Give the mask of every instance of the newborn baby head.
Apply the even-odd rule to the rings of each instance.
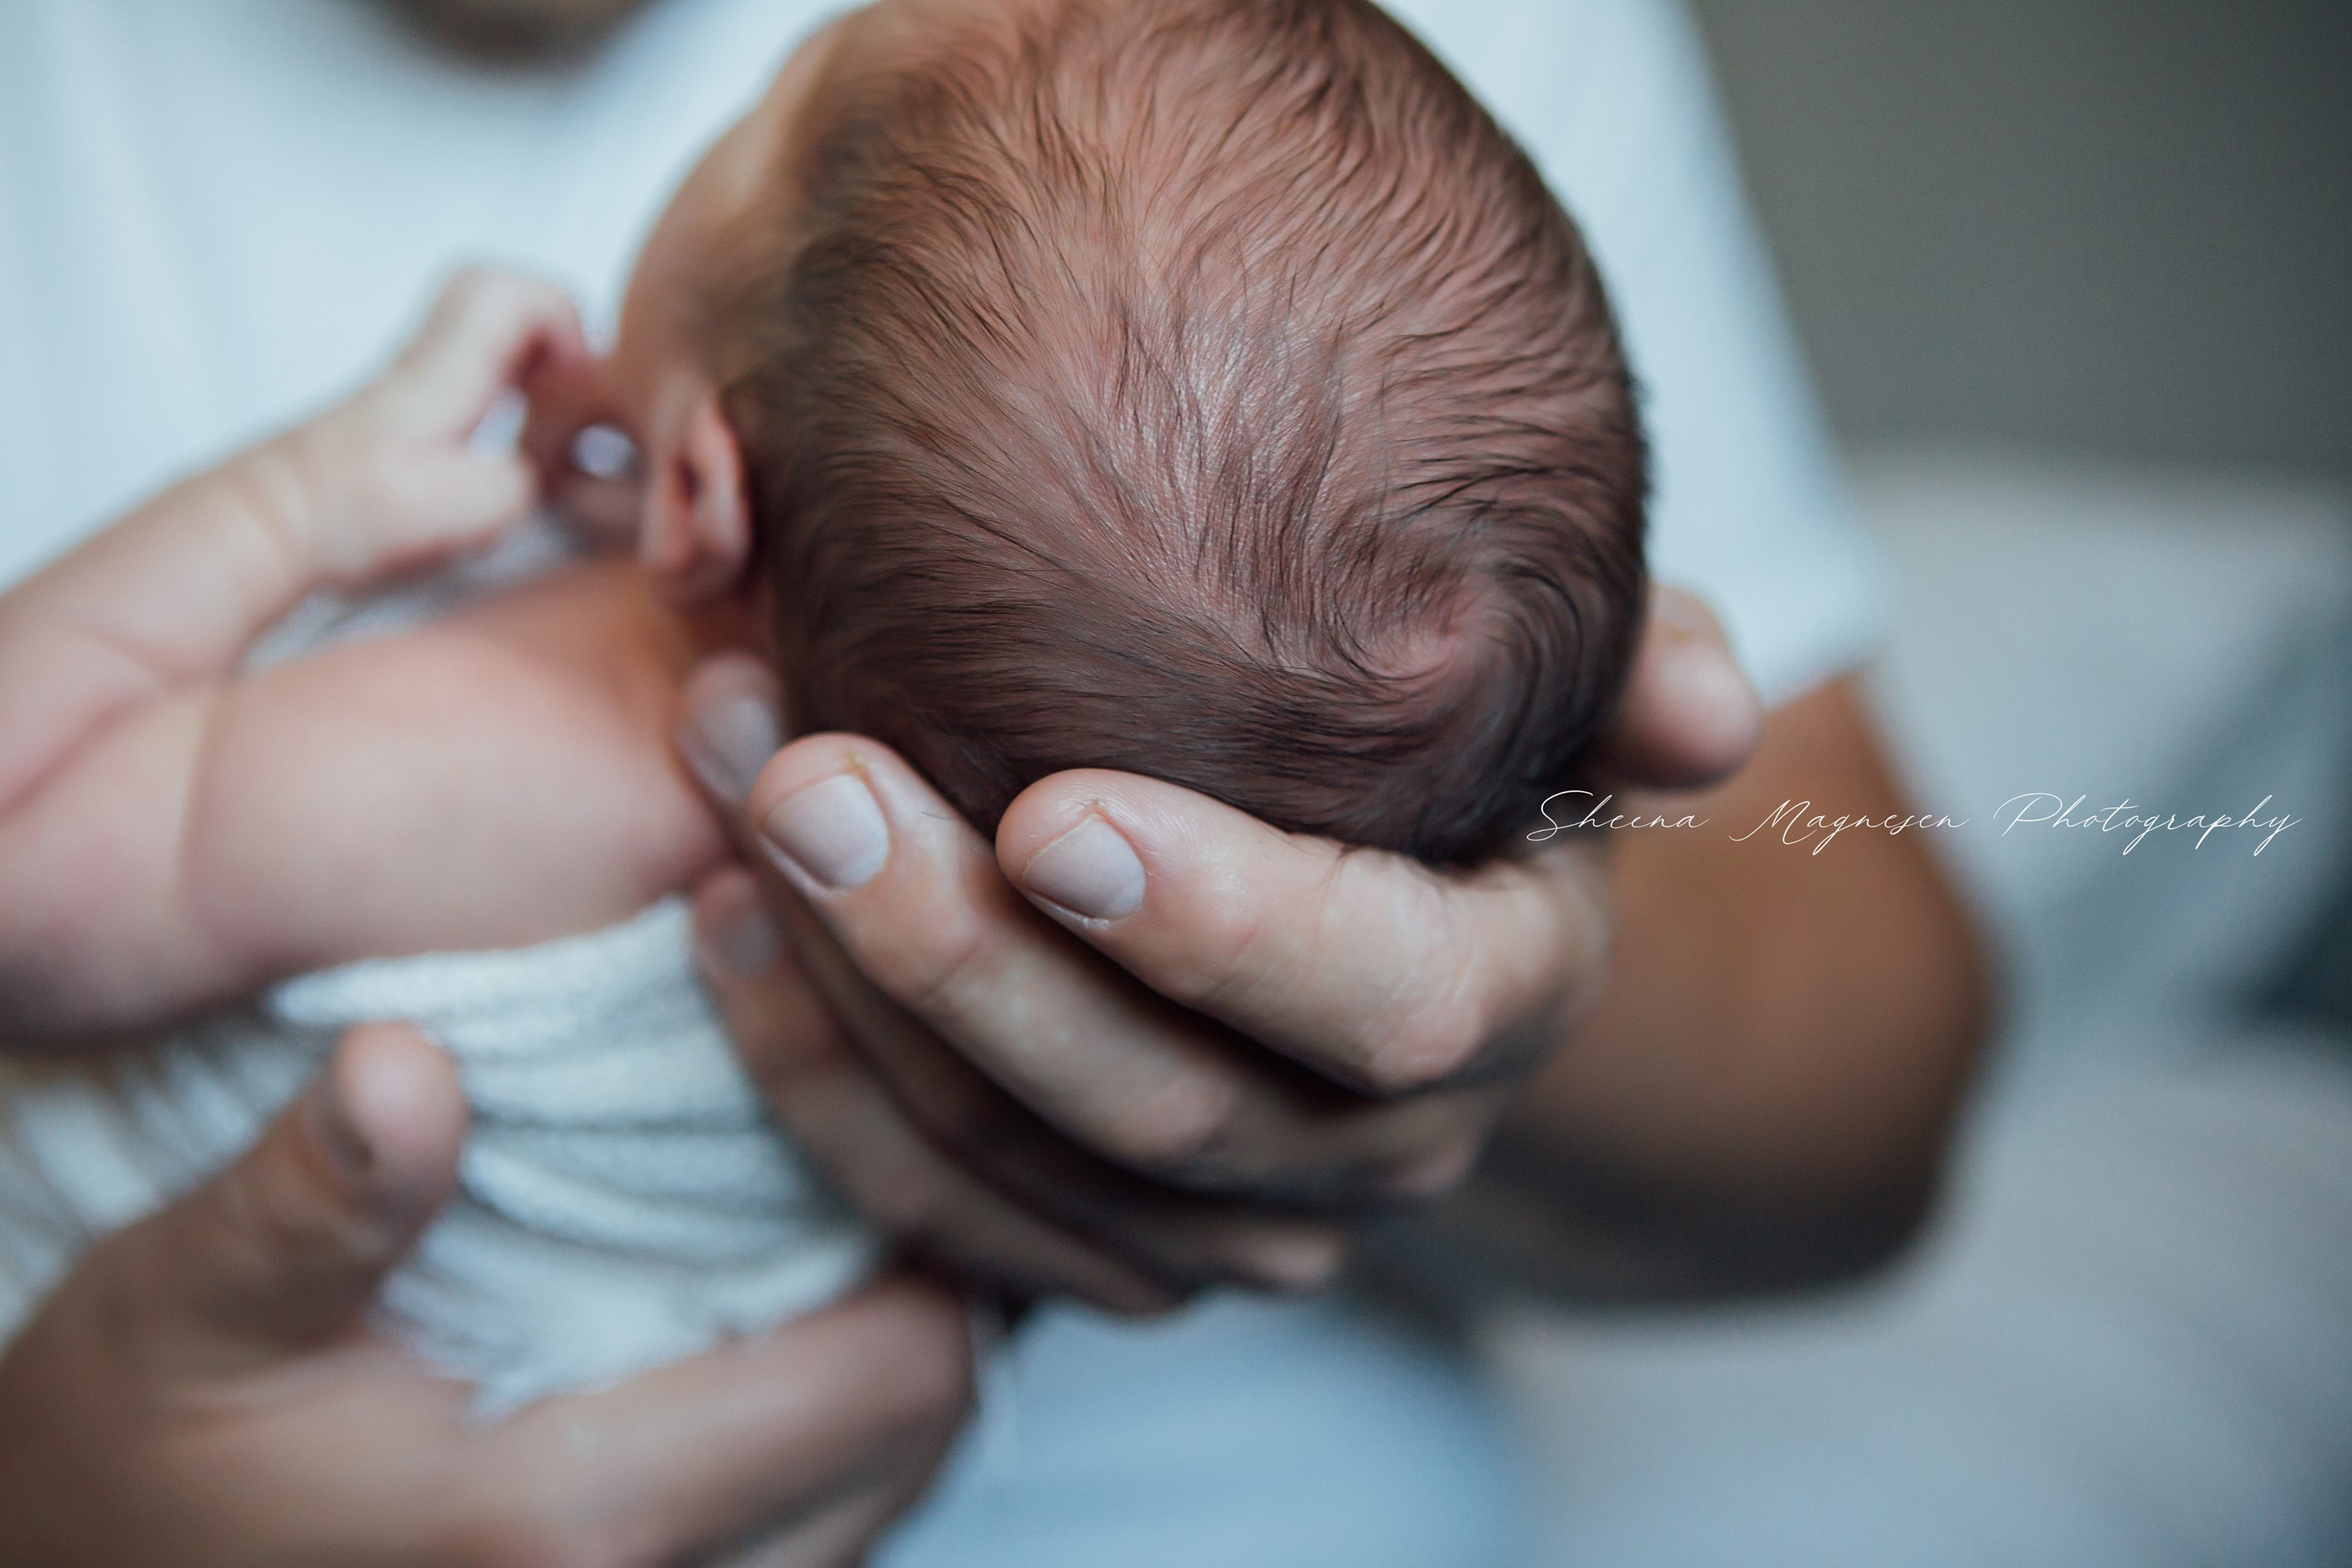
[[[1491,855],[1522,833],[1608,716],[1624,683],[1643,598],[1644,451],[1624,361],[1592,261],[1529,162],[1432,56],[1362,0],[908,0],[858,12],[814,39],[683,190],[640,264],[616,356],[648,457],[647,559],[689,582],[753,565],[794,731],[852,730],[893,744],[985,832],[1027,783],[1075,765],[1132,770],[1197,788],[1281,826],[1452,863]]]

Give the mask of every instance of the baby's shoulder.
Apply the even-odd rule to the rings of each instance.
[[[362,958],[531,943],[609,924],[690,883],[721,854],[720,833],[677,763],[671,742],[677,681],[698,650],[693,630],[666,610],[633,569],[598,563],[478,602],[413,631],[332,647],[254,677],[226,704],[204,795],[195,875],[215,918],[241,924],[269,971],[284,973]]]

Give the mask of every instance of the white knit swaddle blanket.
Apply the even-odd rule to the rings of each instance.
[[[688,910],[673,899],[615,928],[528,949],[371,962],[295,979],[246,1009],[127,1059],[80,1068],[0,1068],[0,1292],[1,1338],[89,1241],[163,1203],[238,1153],[320,1066],[344,1027],[377,1018],[414,1021],[456,1058],[473,1111],[457,1198],[387,1284],[380,1305],[384,1326],[435,1361],[480,1385],[480,1412],[490,1415],[547,1393],[605,1384],[817,1307],[856,1285],[876,1256],[871,1235],[800,1164],[769,1120],[691,969]]]

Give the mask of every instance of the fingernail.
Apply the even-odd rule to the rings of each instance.
[[[707,961],[722,973],[736,978],[748,979],[767,973],[774,966],[781,951],[781,936],[773,918],[755,896],[745,900],[740,908],[715,915],[703,935],[702,951]]]
[[[1028,890],[1087,919],[1118,920],[1141,908],[1147,889],[1145,868],[1122,835],[1101,816],[1091,813],[1076,826],[1038,852],[1023,870],[1022,882]]]
[[[734,803],[744,800],[758,774],[782,742],[781,725],[763,694],[749,690],[718,690],[688,709],[677,736],[680,751],[707,789],[720,800]]]
[[[866,782],[855,773],[844,773],[797,792],[771,809],[761,826],[769,843],[793,867],[819,885],[836,890],[853,889],[872,879],[886,865],[890,848],[887,823]]]

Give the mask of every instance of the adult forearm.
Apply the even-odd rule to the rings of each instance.
[[[1796,1285],[1850,1273],[1889,1256],[1915,1229],[1927,1206],[1990,1010],[1983,952],[1923,832],[1848,832],[1817,855],[1776,829],[1749,833],[1784,801],[1812,801],[1815,811],[1880,818],[1907,811],[1851,681],[1832,683],[1771,715],[1756,762],[1726,786],[1664,809],[1706,819],[1705,826],[1629,832],[1622,847],[1620,931],[1605,1001],[1524,1095],[1481,1184],[1455,1217],[1457,1230],[1529,1266],[1552,1288],[1591,1296],[1694,1294]]]

